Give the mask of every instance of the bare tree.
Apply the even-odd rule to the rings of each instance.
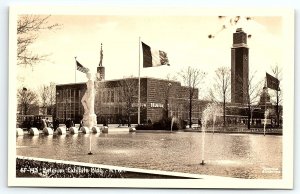
[[[38,98],[37,94],[33,91],[24,87],[19,89],[18,89],[17,93],[18,105],[18,110],[20,110],[21,114],[25,115],[30,114],[32,114],[34,110],[34,108],[38,107]]]
[[[163,85],[163,91],[165,92],[162,92],[163,97],[164,101],[164,109],[163,107],[164,113],[164,117],[167,118],[173,115],[169,115],[170,103],[170,98],[172,91],[173,85],[172,87],[172,82],[177,80],[176,76],[173,75],[173,77],[171,74],[167,74],[166,79],[166,84]]]
[[[29,65],[31,66],[41,61],[46,59],[48,55],[41,55],[30,51],[30,45],[32,45],[38,38],[40,32],[44,30],[51,30],[55,29],[61,25],[57,24],[48,24],[48,21],[50,16],[46,16],[44,17],[36,15],[22,15],[18,17],[17,26],[17,64],[20,65]]]
[[[180,76],[183,80],[184,85],[188,87],[189,108],[189,126],[191,129],[192,121],[192,110],[193,100],[196,90],[200,84],[203,80],[206,75],[206,73],[196,68],[190,67],[190,65],[187,69],[183,70],[179,73]]]
[[[52,82],[48,85],[44,85],[39,88],[39,92],[41,107],[43,107],[43,114],[48,114],[50,113],[53,117],[54,111],[54,106],[56,102],[56,87],[55,83]]]
[[[210,94],[213,101],[220,102],[222,102],[223,108],[223,126],[227,125],[226,124],[226,103],[230,98],[230,83],[231,75],[230,68],[226,67],[220,67],[214,72],[216,73],[216,77],[215,82],[213,85],[213,89],[210,90]]]
[[[39,90],[40,97],[41,101],[39,102],[41,102],[41,106],[43,109],[43,114],[46,115],[47,113],[47,109],[49,102],[49,86],[45,85],[44,85],[40,87]]]
[[[56,84],[52,82],[50,82],[49,89],[49,103],[48,108],[50,109],[50,113],[53,117],[55,113],[56,95]]]
[[[276,123],[278,128],[280,123],[280,121],[279,123],[280,119],[280,114],[281,110],[279,108],[280,104],[281,106],[282,100],[282,89],[280,87],[280,83],[282,80],[282,69],[277,65],[273,67],[272,66],[272,71],[275,76],[275,78],[279,80],[279,87],[277,91],[276,89],[275,106],[276,116],[277,121]]]
[[[245,101],[246,103],[247,109],[248,123],[247,121],[248,129],[252,128],[251,127],[251,124],[252,116],[254,109],[258,107],[259,98],[263,88],[263,82],[262,80],[255,82],[254,83],[254,78],[255,72],[253,73],[251,73],[248,78],[248,90],[241,89],[246,97]]]
[[[137,84],[138,86],[138,80],[132,77],[128,77],[130,78],[127,78],[120,80],[119,85],[121,92],[121,100],[123,105],[124,103],[124,108],[125,108],[128,125],[129,127],[131,124],[131,116],[134,110],[133,104],[135,103],[138,96],[138,89]]]

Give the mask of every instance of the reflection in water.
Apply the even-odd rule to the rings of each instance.
[[[207,146],[205,147],[206,165],[200,167],[201,157],[201,133],[175,133],[171,134],[165,133],[128,133],[92,134],[92,148],[93,155],[87,155],[89,148],[89,134],[84,134],[80,133],[73,135],[63,135],[45,136],[41,135],[35,137],[27,135],[22,138],[16,138],[17,148],[17,154],[20,155],[44,158],[67,160],[128,167],[172,171],[234,177],[251,178],[281,178],[281,173],[262,173],[264,167],[269,167],[282,169],[282,136],[243,135],[215,134],[206,134],[206,142]]]
[[[235,165],[239,165],[244,164],[240,161],[234,160],[217,160],[213,161],[209,161],[209,163],[212,163],[220,165],[227,165],[231,166]]]
[[[72,134],[72,137],[75,141],[78,137],[78,134]]]
[[[47,142],[46,141],[47,145],[51,145],[53,140],[53,135],[48,135],[50,136],[45,136],[45,140],[46,138]]]
[[[93,136],[96,137],[100,137],[101,135],[101,133],[94,133]]]
[[[39,136],[28,136],[32,139],[31,140],[32,145],[36,145],[39,139]]]
[[[106,133],[102,133],[100,134],[104,137],[108,137],[108,134]]]
[[[67,135],[59,135],[57,136],[59,141],[60,142],[64,142],[66,138]]]
[[[16,139],[18,141],[22,141],[24,136],[23,135],[21,136],[17,136]]]
[[[243,136],[233,136],[232,139],[230,146],[231,153],[238,157],[243,158],[248,158],[249,150],[250,149],[249,140],[248,138],[244,138]]]

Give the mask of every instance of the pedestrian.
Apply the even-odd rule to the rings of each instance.
[[[198,127],[202,127],[202,124],[201,119],[198,119]]]
[[[68,118],[65,123],[67,129],[71,127],[70,119]]]
[[[45,123],[46,123],[46,127],[50,127],[50,123],[48,119],[49,118],[46,118]]]
[[[74,120],[70,119],[70,123],[71,127],[74,127],[75,126],[73,121]]]
[[[80,122],[79,131],[81,128],[82,126],[83,128],[83,118]]]
[[[119,122],[118,128],[119,127],[121,126],[121,119],[118,120]]]
[[[59,122],[58,118],[55,118],[53,126],[54,127],[54,131],[56,131],[56,130],[59,126]]]

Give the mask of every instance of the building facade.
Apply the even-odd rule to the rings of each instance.
[[[85,83],[79,83],[75,84],[70,84],[56,85],[56,118],[58,118],[60,123],[65,123],[67,119],[71,119],[75,121],[79,121],[83,118],[82,116],[84,112],[83,105],[82,107],[81,100],[86,90],[86,86]]]
[[[188,121],[189,115],[189,87],[181,86],[180,82],[151,78],[141,78],[141,123],[154,122],[164,118],[174,116]],[[129,119],[131,123],[137,123],[138,113],[138,78],[128,78],[123,79],[104,81],[96,81],[95,111],[98,123],[128,123]],[[56,90],[57,109],[56,116],[61,123],[68,119],[71,119],[77,123],[79,123],[84,113],[81,101],[86,89],[86,83],[77,83],[75,84],[69,84],[57,85]],[[195,89],[193,99],[192,116],[194,124],[200,118],[203,110],[208,102],[198,100],[198,89]]]

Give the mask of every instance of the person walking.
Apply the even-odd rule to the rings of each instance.
[[[53,125],[54,129],[55,132],[56,130],[59,126],[59,122],[58,118],[55,118]]]

